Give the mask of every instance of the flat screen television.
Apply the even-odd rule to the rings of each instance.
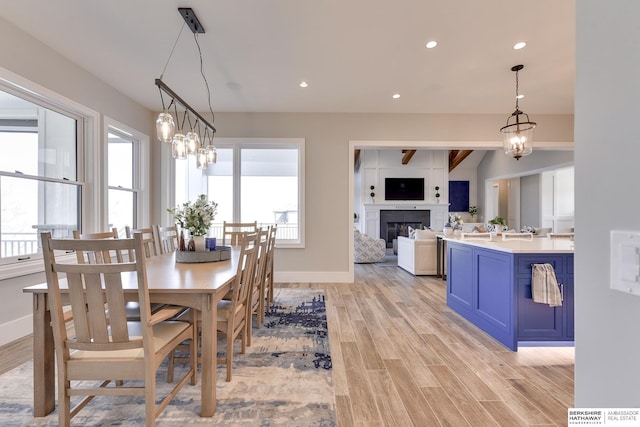
[[[424,200],[424,178],[385,178],[385,200]]]

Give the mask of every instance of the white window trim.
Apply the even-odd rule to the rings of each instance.
[[[223,137],[214,139],[214,147],[219,148],[234,148],[234,164],[239,164],[238,158],[241,148],[265,148],[265,144],[270,148],[291,148],[294,144],[298,149],[298,202],[299,238],[298,242],[284,241],[277,241],[277,249],[288,248],[305,248],[305,147],[305,138],[239,138]],[[162,170],[169,171],[161,177],[161,183],[164,190],[160,197],[164,207],[175,206],[175,162],[172,158],[168,144],[162,144]],[[240,201],[239,187],[240,169],[234,167],[234,205],[233,213],[237,214]],[[166,224],[172,223],[171,215],[167,213],[163,219]]]
[[[100,160],[93,149],[95,142],[100,140],[100,131],[98,125],[100,121],[99,113],[59,94],[26,79],[0,66],[0,88],[18,96],[24,97],[36,103],[41,102],[52,105],[65,111],[83,118],[84,133],[78,136],[77,157],[84,160],[78,163],[77,182],[84,183],[94,183],[94,187],[100,188],[97,182],[99,178],[98,170]],[[0,265],[0,280],[23,276],[44,271],[42,258],[39,254],[31,259],[8,264]],[[99,211],[96,207],[102,206],[99,191],[92,191],[91,186],[86,184],[82,200],[81,213],[84,226],[90,228],[99,223]]]
[[[137,214],[136,220],[139,228],[150,226],[150,166],[149,162],[150,156],[150,146],[149,136],[141,133],[125,125],[105,116],[103,129],[104,129],[102,148],[102,159],[108,159],[108,136],[110,128],[125,134],[134,142],[134,167],[133,188],[137,193],[137,204],[136,208]],[[104,227],[101,229],[107,229],[108,219],[108,167],[101,161],[102,171],[102,178],[105,185],[101,187],[103,192],[102,198],[105,202],[102,210],[102,214]]]

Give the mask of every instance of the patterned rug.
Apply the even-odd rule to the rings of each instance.
[[[159,426],[214,424],[228,426],[335,426],[335,403],[331,373],[331,362],[323,291],[276,288],[275,299],[267,314],[266,323],[259,329],[254,327],[252,344],[244,355],[235,353],[232,382],[225,382],[225,367],[220,365],[217,372],[217,411],[213,418],[200,418],[200,385],[185,385],[156,421]],[[43,418],[32,418],[32,362],[28,362],[0,377],[0,426],[39,426],[58,425],[57,410]],[[93,426],[119,426],[144,425],[144,401],[135,397],[97,397],[72,419],[72,425]],[[159,396],[163,396],[167,387],[164,365],[159,371],[157,384]],[[176,379],[180,367],[176,365]]]

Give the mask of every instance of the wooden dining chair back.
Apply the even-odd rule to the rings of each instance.
[[[253,233],[257,232],[257,221],[252,222],[240,223],[232,223],[224,221],[223,224],[223,238],[222,245],[227,245],[236,246],[240,244],[243,236],[247,233]]]
[[[270,227],[269,242],[267,252],[267,261],[265,277],[265,286],[263,298],[269,303],[274,301],[274,265],[275,249],[277,230],[277,225],[275,224]],[[262,311],[266,312],[266,308]]]
[[[226,338],[226,353],[223,358],[218,358],[217,363],[226,365],[226,382],[231,381],[234,343],[237,338],[241,338],[241,353],[245,354],[247,342],[247,322],[252,320],[247,317],[247,305],[249,301],[250,292],[255,276],[256,261],[259,248],[257,233],[245,234],[241,242],[241,250],[237,266],[236,276],[232,288],[231,300],[221,300],[217,307],[217,328]]]
[[[151,314],[142,233],[135,233],[133,239],[51,239],[51,233],[42,233],[42,249],[49,297],[57,365],[59,426],[69,426],[71,418],[96,396],[116,396],[129,395],[144,396],[146,426],[153,426],[157,417],[189,379],[195,378],[195,353],[191,352],[191,364],[186,373],[166,397],[156,406],[156,371],[169,353],[179,344],[186,340],[194,342],[195,336],[193,323],[182,321],[165,321],[159,317]],[[102,253],[113,252],[126,252],[132,249],[137,255],[134,262],[128,260],[94,264],[84,263],[72,264],[58,261],[58,255],[69,251]],[[140,303],[141,322],[128,322],[125,306],[125,289],[134,288]],[[63,313],[63,304],[72,304],[74,335],[68,334]],[[71,396],[85,396],[76,406],[71,408]],[[61,276],[66,277],[67,287],[61,287]],[[114,381],[126,381],[122,386],[113,386]]]
[[[269,240],[269,228],[265,229],[259,228],[257,234],[257,244],[258,250],[253,281],[248,299],[247,309],[248,311],[247,318],[247,345],[251,345],[253,322],[253,317],[256,316],[256,324],[259,329],[261,326],[265,315],[261,315],[260,310],[264,308],[264,304],[261,301],[261,297],[264,293],[264,288],[267,258],[267,252]]]
[[[158,245],[160,255],[161,254],[165,254],[175,252],[178,247],[178,238],[179,240],[178,230],[176,225],[163,227],[164,226],[154,225],[153,227],[155,234],[155,239]]]
[[[89,250],[81,251],[76,251],[76,257],[79,264],[83,263],[94,264],[111,263],[113,259],[119,262],[123,262],[125,254],[128,255],[128,252],[116,251],[112,250],[106,251],[97,251],[90,248]],[[89,239],[96,240],[111,240],[120,238],[116,227],[111,230],[106,232],[86,233],[81,234],[78,230],[73,230],[73,238],[76,240],[85,240]]]
[[[134,233],[138,232],[142,234],[144,251],[145,257],[147,258],[158,255],[158,251],[156,241],[156,235],[152,227],[148,227],[135,229],[131,229],[128,225],[125,228],[125,233],[127,238],[132,238]]]

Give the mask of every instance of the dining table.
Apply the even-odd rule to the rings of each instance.
[[[176,252],[146,258],[146,270],[150,302],[178,305],[199,310],[201,314],[201,417],[212,417],[216,410],[217,316],[217,304],[231,288],[236,275],[240,249],[232,246],[229,260],[214,262],[188,263],[176,262]],[[22,292],[33,294],[33,373],[34,395],[34,417],[44,417],[55,409],[55,361],[54,342],[46,283],[25,287]],[[134,271],[130,274],[123,274],[123,288],[132,301],[137,299],[137,284]],[[61,289],[64,299],[65,295],[62,282]]]

